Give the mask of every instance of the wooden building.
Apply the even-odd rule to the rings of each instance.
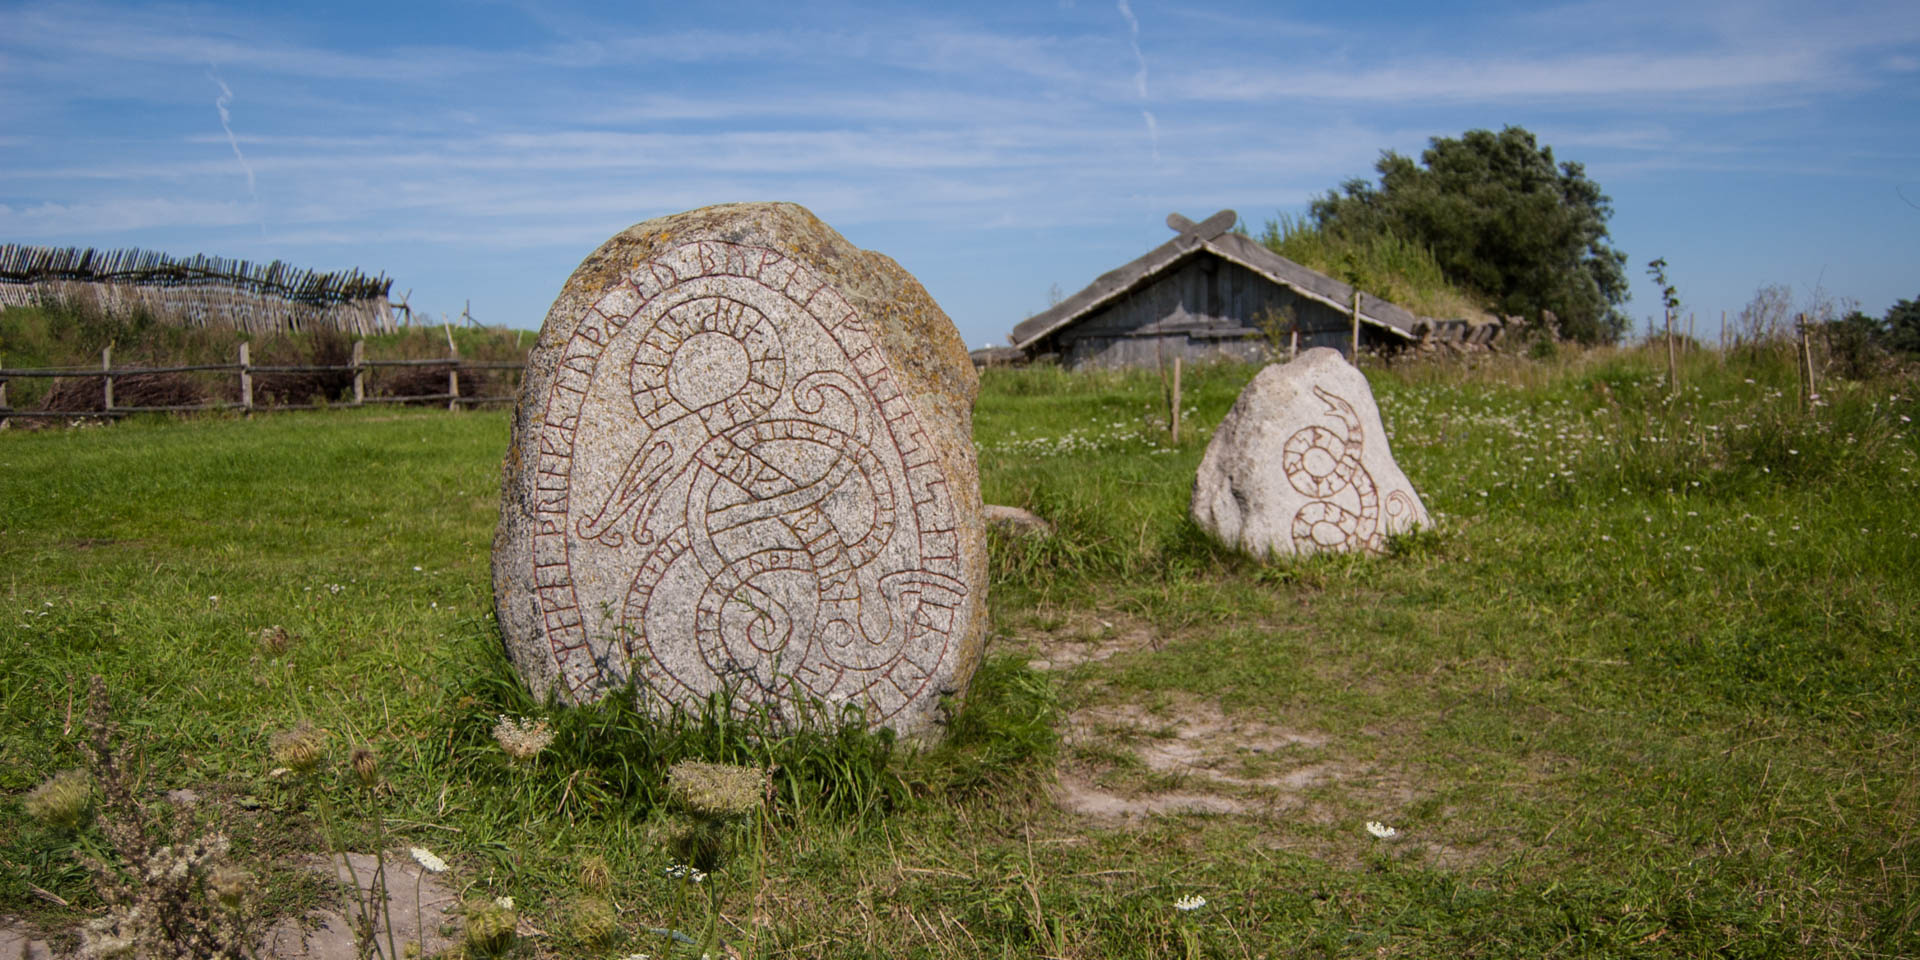
[[[1176,213],[1167,217],[1176,237],[1013,328],[1009,343],[1029,360],[1052,356],[1066,367],[1154,366],[1181,355],[1188,362],[1221,359],[1260,361],[1270,359],[1269,329],[1277,323],[1285,350],[1297,328],[1299,349],[1330,347],[1349,353],[1352,341],[1351,287],[1274,253],[1257,241],[1232,231],[1237,215],[1226,209],[1198,224]],[[1359,307],[1361,349],[1412,346],[1439,326],[1398,306],[1362,292]]]

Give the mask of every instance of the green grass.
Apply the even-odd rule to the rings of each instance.
[[[528,701],[498,653],[487,568],[507,419],[503,412],[362,411],[165,421],[0,436],[0,866],[0,911],[57,927],[97,904],[60,837],[16,815],[21,796],[53,771],[76,765],[87,675],[106,675],[147,792],[196,787],[291,911],[321,895],[289,862],[323,846],[310,803],[271,771],[268,737],[305,716],[330,730],[334,765],[322,777],[356,825],[380,816],[392,842],[439,851],[470,895],[512,895],[543,936],[521,942],[525,956],[661,955],[648,927],[692,928],[703,910],[685,883],[663,876],[679,821],[661,802],[664,766],[687,757],[781,765],[760,855],[715,873],[721,933],[751,956],[986,957],[1070,956],[1889,957],[1920,955],[1919,565],[1920,407],[1912,378],[1823,386],[1825,407],[1797,413],[1792,368],[1769,357],[1688,356],[1677,399],[1660,382],[1665,356],[1608,350],[1526,361],[1368,369],[1398,458],[1439,520],[1437,531],[1396,540],[1391,556],[1261,564],[1215,547],[1186,520],[1187,493],[1207,436],[1253,371],[1225,366],[1189,372],[1182,442],[1168,442],[1158,375],[988,370],[975,420],[986,500],[1029,507],[1059,525],[1051,539],[991,539],[994,642],[951,741],[924,753],[843,729],[770,740],[714,712],[657,723],[616,704],[569,712]],[[611,863],[620,937],[589,948],[566,932],[590,853]],[[1132,802],[1202,794],[1241,812],[1094,817],[1058,802],[1067,783]],[[532,766],[512,766],[487,733],[499,713],[552,717],[557,741]],[[381,754],[386,793],[349,790],[338,762],[363,741]],[[1041,673],[1026,661],[1064,648],[1106,657]],[[278,623],[298,637],[283,654],[261,648],[258,629]],[[1157,760],[1178,747],[1208,755],[1189,768]],[[1392,842],[1365,833],[1371,819],[1401,831]],[[1180,914],[1172,902],[1192,894],[1208,905]]]
[[[1480,297],[1449,282],[1432,252],[1423,245],[1391,234],[1379,234],[1356,240],[1321,228],[1307,218],[1295,218],[1283,213],[1267,222],[1258,240],[1277,254],[1344,282],[1356,282],[1362,289],[1423,316],[1445,319],[1491,320]]]

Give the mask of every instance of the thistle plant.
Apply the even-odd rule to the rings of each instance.
[[[674,850],[683,863],[668,870],[670,876],[681,876],[700,884],[729,861],[744,825],[763,808],[770,791],[771,769],[683,760],[668,769],[668,798],[688,819],[688,825],[674,841]],[[717,947],[719,908],[722,895],[720,882],[705,883],[708,911],[706,928],[700,944],[703,951]],[[756,878],[760,869],[761,834],[755,829],[753,855]]]
[[[250,876],[229,860],[229,840],[217,831],[189,840],[154,845],[149,841],[163,829],[136,798],[119,749],[104,678],[92,677],[85,723],[90,737],[83,747],[100,793],[100,826],[111,850],[102,852],[85,845],[74,851],[107,906],[106,913],[82,926],[81,956],[93,958],[132,956],[170,960],[223,960],[250,956],[254,937]],[[79,825],[92,800],[86,776],[70,770],[51,779],[29,799],[28,811],[49,824]]]

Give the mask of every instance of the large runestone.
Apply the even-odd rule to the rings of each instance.
[[[806,210],[792,204],[731,204],[645,221],[615,236],[582,263],[554,302],[531,358],[514,422],[493,561],[497,613],[511,661],[535,693],[583,703],[634,684],[652,710],[699,706],[719,691],[740,711],[760,704],[779,719],[801,718],[800,702],[863,710],[866,722],[912,736],[935,732],[942,697],[963,693],[985,638],[985,544],[970,419],[977,379],[957,331],[921,285],[889,258],[856,248]]]

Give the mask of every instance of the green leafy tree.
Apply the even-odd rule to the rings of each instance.
[[[1321,228],[1352,237],[1395,235],[1430,247],[1449,279],[1484,296],[1497,312],[1538,318],[1547,310],[1557,316],[1561,334],[1589,342],[1616,341],[1629,323],[1617,307],[1629,298],[1624,254],[1611,248],[1607,226],[1612,202],[1575,162],[1556,163],[1551,148],[1539,146],[1531,132],[1511,125],[1499,133],[1473,129],[1458,139],[1433,138],[1419,161],[1387,150],[1376,165],[1380,184],[1357,178],[1314,201],[1309,214]]]
[[[1920,354],[1920,299],[1905,299],[1895,302],[1886,315],[1884,325],[1888,346],[1894,350],[1907,353]]]

